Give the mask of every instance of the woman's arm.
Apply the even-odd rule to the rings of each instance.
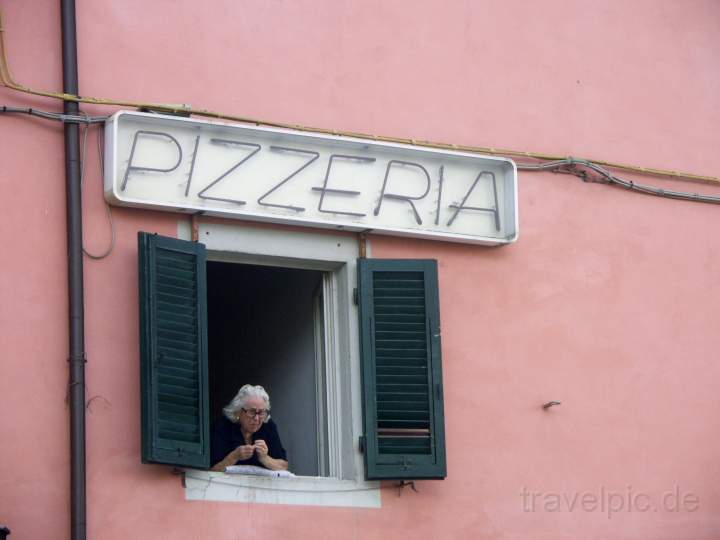
[[[273,458],[269,456],[265,456],[264,458],[258,458],[261,463],[267,468],[271,470],[288,470],[288,462],[284,460],[278,459]]]

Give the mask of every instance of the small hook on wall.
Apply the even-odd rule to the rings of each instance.
[[[546,410],[550,408],[551,407],[560,405],[562,403],[559,401],[550,401],[542,405],[542,408]]]

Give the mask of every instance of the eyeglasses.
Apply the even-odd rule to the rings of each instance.
[[[241,408],[242,411],[251,418],[258,417],[261,419],[266,419],[270,411],[266,409],[257,409],[253,408],[249,409]]]

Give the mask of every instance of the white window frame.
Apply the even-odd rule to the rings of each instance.
[[[235,475],[187,469],[185,475],[185,495],[187,500],[204,500],[333,506],[380,507],[380,483],[364,481],[364,465],[358,442],[362,431],[362,403],[358,311],[353,302],[353,291],[357,282],[358,241],[356,236],[261,227],[250,224],[203,223],[198,226],[199,241],[207,246],[208,260],[324,271],[323,282],[327,392],[327,415],[328,477],[271,478]],[[178,221],[178,238],[190,240],[192,231],[187,220]]]
[[[328,284],[332,282],[332,274],[323,273],[321,282],[313,292],[314,341],[315,353],[316,416],[318,449],[317,456],[317,469],[320,476],[329,476],[329,456],[327,426],[327,394],[326,351],[327,347],[325,340],[327,333],[325,329],[327,302],[325,301]]]

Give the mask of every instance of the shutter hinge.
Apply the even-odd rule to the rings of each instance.
[[[186,474],[184,470],[174,466],[171,472],[173,475],[177,475],[180,476],[181,480],[182,487],[185,488],[187,487],[186,482]]]
[[[359,446],[360,452],[364,454],[366,449],[366,437],[363,435],[359,437]]]
[[[358,288],[353,288],[353,301],[355,305],[359,305],[359,295]]]

